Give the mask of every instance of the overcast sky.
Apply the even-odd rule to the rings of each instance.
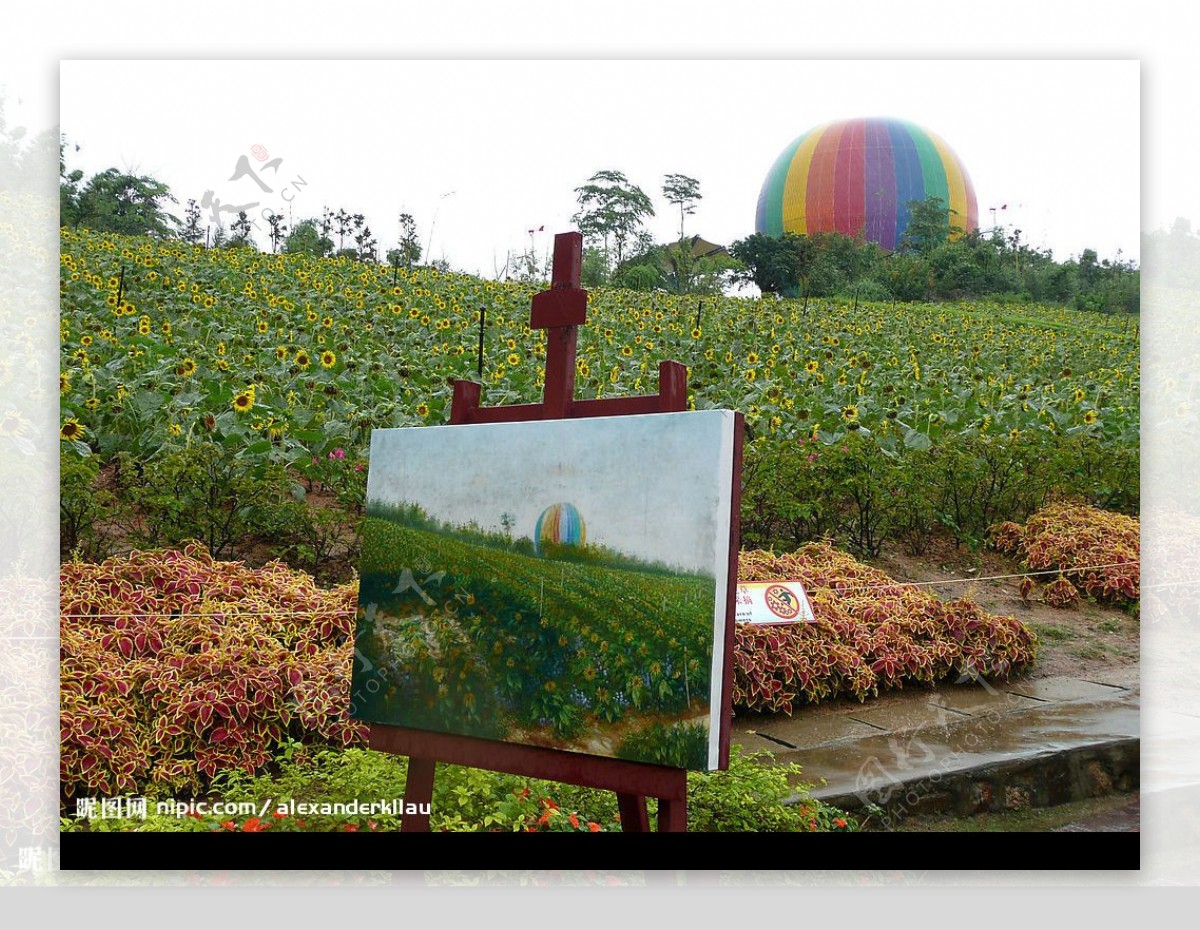
[[[725,245],[752,232],[759,188],[774,159],[792,139],[825,120],[886,115],[908,119],[940,135],[963,161],[977,191],[981,226],[990,227],[995,206],[997,223],[1022,230],[1022,239],[1063,259],[1093,247],[1102,257],[1139,256],[1139,63],[1135,61],[323,61],[64,61],[61,68],[61,128],[69,140],[68,164],[90,173],[112,166],[143,172],[167,182],[182,204],[209,191],[226,206],[259,202],[251,214],[274,208],[298,221],[329,206],[364,213],[384,251],[396,242],[398,213],[412,213],[422,242],[458,269],[494,276],[508,253],[528,248],[530,228],[540,256],[556,232],[568,229],[577,206],[574,190],[598,169],[619,169],[654,198],[658,214],[649,227],[660,242],[677,235],[679,214],[660,197],[663,174],[684,173],[699,180],[703,199],[687,229]],[[264,192],[248,174],[231,181],[242,156],[272,192]]]
[[[539,515],[555,503],[573,503],[585,522],[587,543],[608,547],[638,558],[717,576],[727,553],[716,548],[716,512],[728,513],[730,484],[727,460],[731,460],[732,415],[717,410],[675,414],[451,427],[374,430],[367,499],[392,503],[417,502],[434,518],[461,526],[473,521],[486,531],[503,532],[502,514],[514,516],[513,537],[533,537]]]

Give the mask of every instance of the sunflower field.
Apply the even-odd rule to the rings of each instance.
[[[297,564],[312,569],[330,547],[353,545],[333,528],[285,519],[287,506],[315,488],[333,492],[347,521],[355,520],[371,429],[447,422],[454,378],[476,378],[480,321],[484,314],[483,403],[494,405],[539,400],[544,376],[544,335],[527,327],[534,287],[416,268],[411,271],[349,260],[194,247],[175,241],[66,230],[61,233],[61,393],[65,521],[77,523],[63,538],[91,556],[109,555],[129,533],[97,539],[99,521],[79,517],[97,493],[111,494],[110,521],[127,505],[138,544],[172,544],[209,534],[227,554],[289,538]],[[959,539],[978,540],[998,521],[1023,519],[1049,500],[1065,494],[1127,513],[1137,510],[1140,364],[1137,320],[1012,302],[911,304],[693,297],[598,288],[589,294],[588,322],[579,335],[577,394],[585,399],[653,392],[660,359],[672,358],[689,366],[689,406],[738,408],[746,415],[748,445],[743,531],[753,545],[789,548],[828,534],[871,556],[887,538],[917,546],[931,533],[948,527]],[[244,518],[223,537],[212,526],[187,527],[191,497]],[[182,483],[209,470],[194,496]]]

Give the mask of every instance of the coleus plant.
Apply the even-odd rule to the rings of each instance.
[[[758,551],[742,553],[738,569],[742,581],[800,580],[809,594],[815,618],[814,622],[772,626],[737,625],[734,685],[734,705],[752,711],[792,712],[800,705],[846,695],[862,700],[883,690],[912,684],[927,685],[965,673],[1004,679],[1030,666],[1036,658],[1036,634],[1012,617],[990,616],[968,598],[945,602],[920,587],[898,583],[883,573],[826,544],[811,544],[787,556]]]

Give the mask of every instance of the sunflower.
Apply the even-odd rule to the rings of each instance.
[[[626,357],[631,357],[633,354],[633,348],[627,345],[621,348],[621,354]]]
[[[85,428],[74,418],[68,418],[62,425],[60,429],[60,438],[65,441],[76,441],[81,440],[85,433]]]
[[[277,346],[275,350],[276,358],[281,361],[286,359],[289,353],[287,347],[283,346]]]
[[[311,363],[311,358],[307,351],[301,348],[296,354],[294,362],[302,368],[307,368]]]
[[[1080,388],[1076,388],[1073,394],[1073,402],[1078,403],[1084,399],[1085,395],[1085,391]]]
[[[328,369],[333,367],[336,362],[336,354],[332,351],[327,349],[320,355],[320,362],[322,367]]]
[[[206,296],[203,300],[203,304],[204,308],[208,309],[212,308],[215,302],[214,298],[211,296]]]
[[[184,358],[179,364],[176,369],[177,376],[186,377],[191,377],[197,370],[197,364],[192,358]]]
[[[150,334],[151,330],[151,320],[147,317],[143,316],[138,323],[138,331],[140,335],[146,336]]]
[[[87,399],[84,404],[85,407],[90,410],[94,410],[98,409],[100,405],[100,400],[94,396]]]
[[[692,339],[700,339],[702,335],[702,330],[698,327],[692,329],[691,333]]]
[[[421,402],[416,408],[416,413],[419,417],[423,418],[428,416],[429,412],[429,408],[427,404]]]
[[[806,372],[811,373],[816,373],[819,367],[819,363],[815,360],[811,360],[807,362],[805,368]]]
[[[65,394],[71,389],[71,378],[70,373],[64,372],[60,374],[60,394]]]
[[[753,365],[757,364],[759,360],[759,355],[755,352],[751,351],[747,356],[746,360],[748,365]]]
[[[259,334],[265,334],[268,332],[269,326],[268,322],[265,320],[259,320],[256,324],[256,329]]]
[[[168,428],[168,435],[175,437],[182,435],[182,428],[180,424],[176,423],[172,423]]]
[[[235,411],[239,413],[247,413],[253,408],[255,400],[254,392],[251,388],[236,394],[231,403]]]
[[[858,421],[859,413],[857,406],[850,405],[843,408],[841,416],[843,420],[848,423]]]
[[[1089,409],[1084,413],[1083,418],[1085,424],[1090,425],[1094,424],[1098,419],[1098,413],[1094,410]]]
[[[8,410],[0,420],[0,436],[10,436],[21,435],[28,430],[30,423],[18,411]]]

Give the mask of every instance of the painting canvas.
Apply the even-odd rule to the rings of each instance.
[[[735,413],[716,410],[586,419],[376,430],[372,434],[352,688],[352,715],[362,720],[690,769],[717,768],[727,599]]]

